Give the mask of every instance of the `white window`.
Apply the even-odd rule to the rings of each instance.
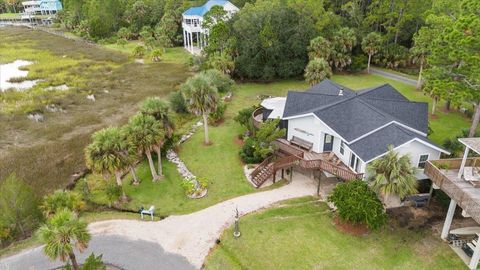
[[[344,147],[344,143],[342,139],[340,147],[340,152],[343,156],[345,152]]]
[[[419,161],[418,164],[418,168],[424,169],[426,164],[427,159],[428,161],[429,155],[427,154],[423,154],[425,155],[420,155]]]

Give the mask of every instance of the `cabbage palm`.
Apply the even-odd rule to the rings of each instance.
[[[153,116],[158,122],[159,120],[162,125],[163,130],[166,137],[171,138],[173,134],[174,128],[174,124],[171,119],[169,112],[169,107],[167,103],[163,100],[157,97],[148,98],[141,104],[140,109],[141,113]],[[155,149],[157,153],[158,170],[158,174],[161,178],[163,175],[162,169],[161,154],[161,148],[166,138],[162,137]]]
[[[372,189],[385,195],[397,195],[402,199],[409,195],[417,193],[417,182],[414,169],[411,165],[409,156],[405,155],[400,157],[398,153],[393,150],[393,147],[389,146],[389,150],[386,155],[373,161],[368,167],[368,175],[369,173],[368,181],[370,182]]]
[[[196,115],[203,117],[205,137],[205,143],[206,145],[210,144],[209,138],[208,127],[208,115],[215,110],[219,101],[218,93],[217,88],[206,76],[207,75],[201,73],[194,76],[188,79],[182,86],[182,92],[185,98],[187,105],[188,110]]]
[[[308,47],[309,53],[309,58],[312,60],[316,58],[323,58],[328,61],[330,58],[332,54],[332,45],[330,41],[325,38],[321,36],[318,36],[310,41],[310,46]]]
[[[40,239],[45,243],[44,252],[47,256],[54,260],[58,258],[63,262],[70,260],[73,269],[79,269],[74,252],[74,248],[76,248],[81,252],[87,248],[90,239],[90,235],[88,232],[86,223],[79,220],[71,211],[64,209],[56,214],[41,227],[38,232]]]
[[[104,175],[114,174],[118,186],[122,187],[122,176],[126,170],[130,170],[133,175],[134,179],[136,179],[136,175],[133,169],[133,165],[136,160],[136,158],[133,144],[129,144],[121,130],[115,127],[111,127],[100,130],[92,135],[93,142],[85,148],[85,157],[88,168],[97,173],[100,173]],[[126,196],[122,188],[122,199],[125,200]]]
[[[136,148],[140,153],[144,153],[147,157],[152,176],[153,181],[157,181],[159,178],[156,172],[151,153],[156,147],[160,147],[161,142],[164,137],[164,133],[159,122],[152,116],[139,113],[132,117],[126,127],[126,131],[128,139]]]
[[[332,71],[328,63],[325,59],[321,58],[317,58],[312,60],[308,63],[308,64],[305,70],[305,74],[304,75],[307,82],[312,86],[319,83],[324,80],[324,79],[329,78],[332,76]]]
[[[381,47],[382,39],[381,35],[375,32],[370,33],[364,37],[361,43],[362,50],[368,55],[368,58],[367,73],[370,73],[370,68],[371,60],[372,56],[376,54],[380,51]]]

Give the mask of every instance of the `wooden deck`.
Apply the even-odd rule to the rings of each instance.
[[[459,171],[462,159],[444,159],[446,160],[427,161],[424,173],[432,180],[432,182],[436,185],[452,199],[455,200],[460,207],[477,222],[480,223],[480,188],[476,188],[469,182],[458,176]],[[475,158],[468,158],[465,166],[471,166],[475,163],[480,165],[479,161],[475,162]]]
[[[335,155],[329,160],[330,152],[326,153],[316,153],[299,147],[291,144],[288,140],[282,139],[277,139],[273,144],[277,147],[277,151],[281,155],[291,155],[296,156],[299,160],[299,166],[308,169],[319,169],[334,175],[340,178],[345,180],[349,180],[362,179],[363,175],[356,172],[351,169],[345,164]]]

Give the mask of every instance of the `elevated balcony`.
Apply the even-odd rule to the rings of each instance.
[[[480,224],[480,189],[473,183],[466,181],[461,175],[459,178],[459,172],[461,167],[462,159],[447,159],[441,160],[427,161],[424,173],[431,179],[433,183],[446,193],[450,198],[456,201],[458,205],[476,221]],[[468,158],[465,163],[465,167],[475,167],[475,163],[480,165],[480,158]]]

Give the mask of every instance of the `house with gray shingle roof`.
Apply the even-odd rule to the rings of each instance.
[[[368,164],[386,154],[390,145],[402,155],[409,155],[413,166],[417,168],[417,179],[428,179],[423,173],[423,169],[427,160],[440,158],[441,153],[449,153],[428,139],[428,103],[410,101],[392,86],[388,84],[358,91],[352,90],[329,80],[325,80],[304,92],[289,91],[287,97],[283,98],[266,99],[261,103],[263,111],[262,120],[277,118],[281,119],[281,126],[287,129],[286,142],[308,150],[308,155],[327,153],[329,158],[334,157],[338,160],[336,164],[342,164],[358,175],[364,176]]]

